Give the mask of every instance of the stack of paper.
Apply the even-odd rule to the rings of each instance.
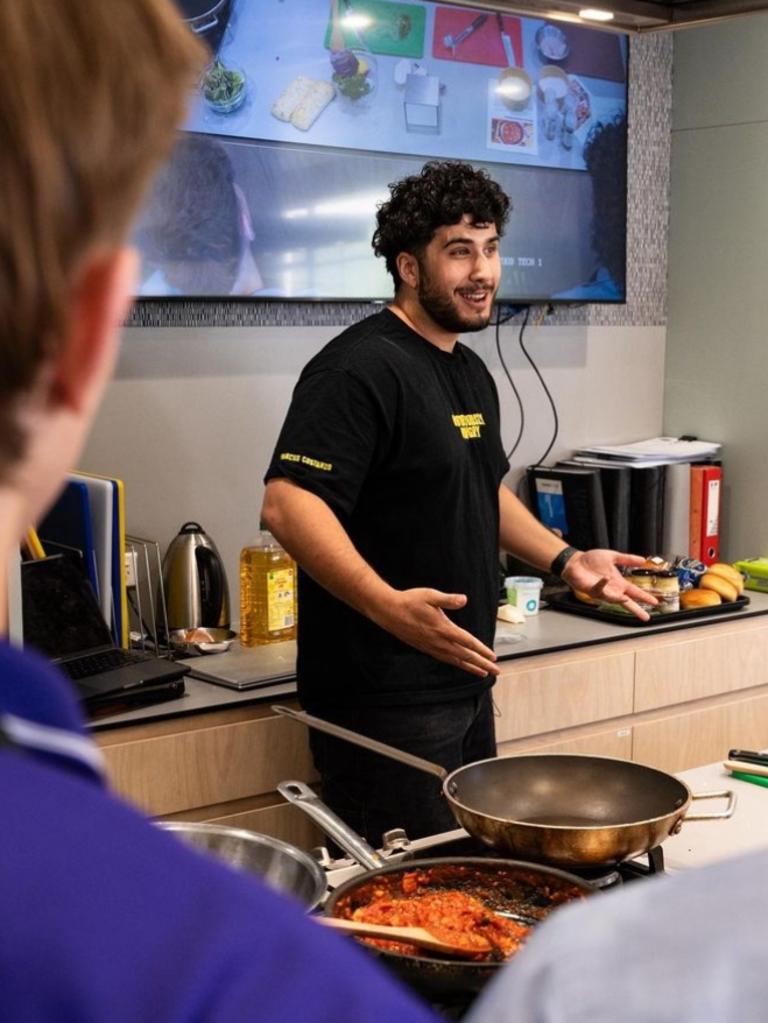
[[[577,450],[574,457],[578,459],[595,457],[635,462],[654,462],[661,463],[702,461],[717,456],[721,443],[695,440],[687,440],[670,437],[658,437],[646,440],[616,445],[599,445],[583,447]]]

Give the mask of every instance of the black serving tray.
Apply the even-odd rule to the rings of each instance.
[[[718,605],[696,608],[667,613],[652,613],[649,621],[642,621],[634,615],[620,612],[605,610],[578,600],[572,593],[552,594],[548,599],[548,606],[556,610],[631,627],[641,627],[671,624],[703,617],[723,614],[740,610],[750,603],[749,597],[741,596],[735,601],[722,603]]]

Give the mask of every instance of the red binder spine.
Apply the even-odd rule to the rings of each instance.
[[[702,482],[701,559],[707,565],[718,561],[720,554],[720,515],[722,480],[722,467],[715,465],[703,466]]]
[[[701,535],[703,486],[702,482],[703,466],[699,465],[690,465],[689,532],[689,556],[697,560],[701,560]]]

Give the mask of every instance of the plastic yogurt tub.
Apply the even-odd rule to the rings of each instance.
[[[508,603],[514,606],[525,615],[533,615],[538,614],[542,580],[536,577],[515,576],[505,578],[505,585]]]

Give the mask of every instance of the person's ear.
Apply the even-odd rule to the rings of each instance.
[[[400,252],[396,258],[396,265],[401,281],[413,289],[417,289],[419,281],[419,266],[418,261],[413,254],[405,252]]]
[[[138,257],[134,249],[124,247],[101,252],[87,261],[79,274],[71,296],[64,339],[55,357],[50,394],[51,400],[76,412],[81,411],[99,397],[103,386],[112,371],[116,355],[120,328],[129,308],[137,281]]]

